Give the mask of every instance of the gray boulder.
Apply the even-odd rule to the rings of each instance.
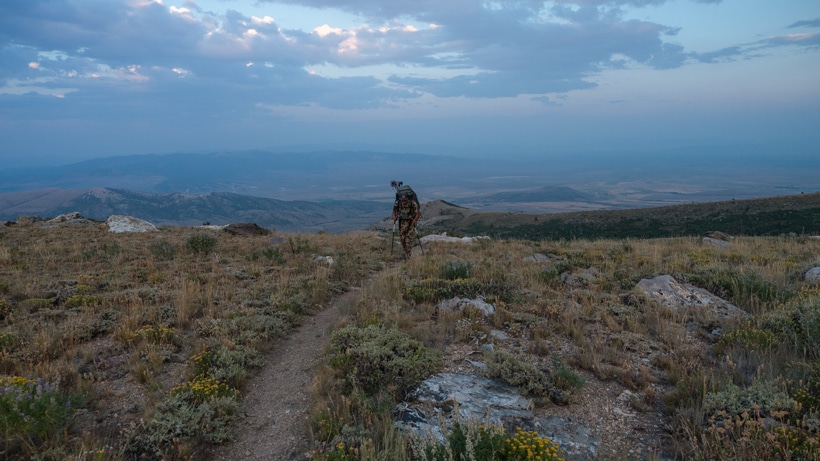
[[[110,232],[118,233],[137,232],[154,232],[158,231],[157,227],[152,223],[130,216],[112,215],[106,220],[106,224],[108,227]]]
[[[803,279],[807,282],[820,282],[820,266],[819,266],[808,270],[805,274]]]
[[[708,231],[703,234],[703,243],[711,245],[721,247],[728,247],[731,236],[725,233],[720,231],[713,231]]]
[[[550,261],[549,257],[541,253],[535,253],[531,255],[524,258],[523,257],[523,261],[528,262],[548,262]]]
[[[678,282],[671,275],[663,275],[650,279],[643,279],[637,284],[636,289],[644,293],[651,298],[657,300],[663,305],[673,310],[689,307],[705,307],[710,309],[720,316],[742,318],[749,317],[747,313],[727,301],[714,295],[706,290],[687,284]]]
[[[456,297],[451,299],[442,301],[435,307],[439,310],[450,311],[462,311],[468,308],[473,308],[479,310],[486,316],[488,316],[495,313],[495,305],[485,302],[482,298],[472,299]]]
[[[536,418],[532,412],[533,402],[523,396],[518,389],[499,380],[463,374],[440,373],[423,382],[411,395],[407,402],[402,403],[396,408],[394,425],[418,437],[432,438],[444,444],[445,436],[456,422],[466,422],[470,421],[501,426],[511,433],[517,428],[534,431],[555,442],[567,453],[570,460],[594,459],[600,442],[592,435],[592,431],[572,420],[556,417]]]
[[[711,238],[709,237],[704,237],[702,241],[706,244],[725,248],[730,246],[729,242],[724,240]]]
[[[728,242],[732,239],[730,235],[720,231],[708,231],[703,234],[703,237],[715,240],[720,240]]]
[[[62,214],[47,221],[49,223],[56,223],[69,222],[75,220],[84,219],[82,215],[78,212],[72,212],[70,213]]]

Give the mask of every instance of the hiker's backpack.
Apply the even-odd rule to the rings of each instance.
[[[405,199],[413,201],[416,205],[419,210],[420,208],[420,204],[416,194],[412,188],[408,185],[400,184],[396,189],[396,201],[400,201]]]

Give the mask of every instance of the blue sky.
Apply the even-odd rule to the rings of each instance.
[[[559,0],[555,1],[411,0],[3,0],[0,4],[0,161],[7,166],[64,162],[115,155],[328,146],[468,155],[508,155],[516,153],[648,152],[699,146],[756,146],[775,156],[820,151],[820,3],[816,0]]]

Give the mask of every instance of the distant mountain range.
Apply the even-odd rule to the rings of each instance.
[[[191,225],[248,222],[285,231],[317,231],[342,232],[367,227],[389,216],[393,197],[390,181],[396,179],[412,185],[423,202],[444,201],[473,211],[502,213],[495,223],[496,229],[510,216],[526,214],[542,216],[594,210],[624,210],[780,196],[817,191],[820,172],[820,157],[797,157],[775,162],[771,156],[750,157],[671,155],[621,157],[548,153],[538,157],[518,158],[502,152],[495,158],[464,158],[407,153],[321,151],[317,152],[289,152],[246,151],[200,154],[137,155],[96,159],[62,166],[0,169],[0,219],[12,220],[25,215],[48,217],[76,211],[91,219],[105,219],[112,214],[128,214],[161,225]],[[477,222],[472,229],[482,230]]]
[[[157,193],[207,194],[213,192],[225,192],[284,200],[385,200],[390,198],[391,192],[389,185],[392,179],[403,180],[412,176],[424,178],[422,182],[436,182],[442,180],[440,172],[449,171],[458,166],[459,160],[446,157],[415,154],[390,154],[370,152],[317,152],[279,153],[259,151],[199,154],[137,155],[96,159],[55,167],[19,168],[0,170],[0,192],[14,192],[53,188],[83,190],[99,187]]]
[[[378,202],[345,200],[317,202],[303,201],[286,201],[221,192],[198,195],[174,193],[168,194],[157,194],[117,189],[96,188],[87,190],[43,189],[18,193],[0,193],[0,220],[14,221],[20,216],[31,215],[48,218],[76,211],[87,218],[105,221],[110,215],[130,215],[160,225],[192,226],[207,223],[218,225],[243,222],[253,222],[263,227],[290,232],[313,232],[317,231],[344,232],[364,228],[376,221],[390,215],[390,205]]]
[[[699,149],[703,155],[675,152],[615,156],[610,153],[570,154],[546,151],[540,156],[519,157],[512,153],[501,151],[495,157],[473,158],[423,154],[352,151],[283,152],[255,151],[134,155],[96,159],[59,166],[0,169],[0,192],[22,192],[43,189],[87,190],[100,187],[160,194],[179,193],[200,195],[215,192],[225,192],[256,197],[301,201],[352,200],[391,201],[390,180],[399,180],[412,185],[423,201],[444,200],[474,209],[535,212],[551,212],[648,207],[684,203],[763,197],[818,191],[820,171],[820,156],[804,156],[779,153],[775,156],[730,154],[720,151]]]

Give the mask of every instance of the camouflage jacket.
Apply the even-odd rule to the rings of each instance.
[[[395,200],[393,207],[393,219],[410,220],[416,220],[420,215],[419,205],[414,200]]]

